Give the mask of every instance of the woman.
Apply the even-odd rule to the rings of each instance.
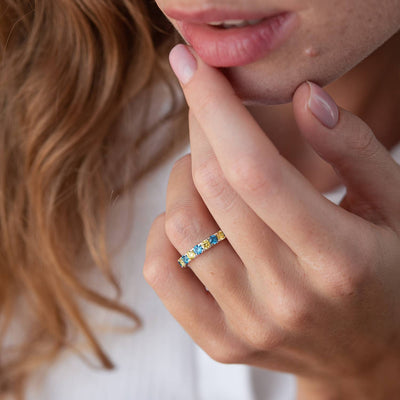
[[[176,163],[170,177],[167,194],[166,212],[157,218],[150,232],[144,274],[171,313],[196,342],[213,358],[224,363],[238,363],[297,374],[298,399],[367,399],[398,398],[400,394],[400,291],[400,168],[386,150],[399,142],[400,58],[400,9],[398,1],[282,1],[214,2],[157,0],[159,6],[192,48],[182,45],[175,47],[170,54],[171,65],[180,82],[189,106],[191,153]],[[341,181],[348,192],[338,208],[319,193],[334,188]],[[275,105],[292,101],[292,106],[256,107],[251,115],[238,98],[249,103]],[[337,106],[331,96],[320,87],[332,83],[328,91],[350,112]],[[192,269],[182,271],[176,264],[178,257],[180,266]],[[213,234],[220,230],[218,240]]]
[[[56,4],[37,2],[34,10],[30,1],[8,1],[1,13],[2,63],[2,182],[1,213],[3,345],[14,344],[2,350],[1,391],[21,395],[27,377],[46,362],[54,361],[50,369],[37,370],[26,391],[29,399],[126,399],[251,398],[253,389],[266,398],[268,388],[263,388],[257,378],[264,381],[270,376],[267,371],[215,363],[201,352],[167,312],[141,277],[147,231],[154,216],[165,208],[163,194],[173,157],[169,149],[173,131],[177,138],[187,131],[165,124],[154,124],[175,114],[175,109],[159,101],[176,93],[161,83],[166,71],[153,49],[156,44],[161,59],[166,59],[164,41],[156,29],[150,31],[150,21],[158,22],[159,17],[149,1],[61,1]],[[380,12],[385,12],[375,40],[368,40],[368,50],[362,48],[362,33],[345,58],[358,54],[353,62],[325,64],[343,73],[394,35],[399,20],[394,3],[387,2]],[[159,222],[149,240],[145,275],[168,306],[167,292],[175,304],[179,294],[160,285],[167,276],[154,266],[154,253],[160,260],[160,248],[152,250],[165,225]],[[270,76],[263,67],[252,83],[247,77],[240,91],[241,68],[225,70],[242,98],[257,99],[250,89],[257,89],[260,76]],[[105,308],[117,310],[135,320],[139,316],[143,326],[132,335],[122,336],[107,332],[108,326],[126,324]],[[177,277],[176,249],[163,235],[163,265],[171,274],[170,289],[181,282]],[[91,369],[71,352],[60,352],[69,347],[86,357],[94,354],[104,367],[112,368],[111,359],[120,367],[113,374]],[[306,79],[317,81],[320,68],[316,61],[314,72],[293,81],[283,97],[270,102],[288,101],[295,88]],[[318,16],[329,13],[329,6],[315,3],[308,15],[318,26]],[[115,285],[120,282],[123,297],[120,302],[113,300],[113,292],[97,271]],[[315,170],[315,164],[300,156],[294,163],[302,172]],[[330,189],[337,183],[323,175],[323,182],[311,181],[322,190]],[[374,1],[359,5],[367,17],[375,18]],[[193,268],[208,256],[216,257],[227,241],[192,263]],[[335,12],[334,26],[344,31],[348,20]],[[165,161],[147,175],[143,175],[162,153]],[[276,124],[278,115],[287,121],[285,110],[270,108]],[[131,208],[133,227],[128,235],[124,223]],[[119,194],[136,180],[135,190],[121,199]],[[320,31],[308,37],[321,38],[325,23],[322,19]],[[250,361],[230,358],[221,352],[220,361]],[[308,58],[323,50],[308,48],[306,54]],[[110,249],[116,250],[110,264],[105,254]],[[199,285],[192,275],[186,274],[188,284]],[[173,251],[175,259],[170,266],[165,261]],[[186,171],[189,165],[187,156],[180,164]],[[265,110],[256,108],[252,112],[264,116]],[[100,223],[107,207],[107,224]],[[284,384],[277,395],[286,397]],[[273,99],[276,88],[263,99]],[[190,176],[185,176],[186,196]],[[210,82],[220,85],[219,75]],[[117,249],[123,237],[127,244]],[[359,26],[349,27],[353,35]],[[212,285],[207,285],[211,296],[214,292]],[[228,90],[223,97],[232,101]],[[262,350],[260,360],[264,361],[266,353]],[[248,69],[261,66],[253,62]],[[275,380],[288,378],[277,374]],[[196,132],[192,120],[191,135]],[[188,329],[187,318],[181,323]],[[377,61],[388,59],[376,55]],[[383,87],[394,89],[393,83]],[[108,242],[102,241],[105,231]],[[333,33],[325,30],[327,38]],[[213,339],[205,336],[207,344]]]

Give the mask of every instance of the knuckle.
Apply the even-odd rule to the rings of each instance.
[[[224,339],[222,340],[210,341],[205,351],[212,359],[220,363],[225,364],[244,363],[249,356],[249,352],[247,348],[241,344],[238,340],[230,340]]]
[[[201,225],[192,209],[187,207],[182,206],[174,210],[172,210],[167,213],[165,224],[165,230],[166,234],[170,241],[176,245],[183,245],[189,241],[194,241],[192,240],[200,234]]]
[[[282,344],[282,336],[274,329],[272,329],[266,325],[257,323],[258,324],[248,328],[244,331],[244,339],[247,344],[253,349],[259,351],[267,352],[271,352]]]
[[[344,240],[337,244],[334,248],[341,248],[340,252],[330,252],[321,257],[317,266],[313,267],[314,272],[315,282],[319,289],[330,298],[334,299],[336,298],[351,302],[355,296],[359,296],[367,290],[371,289],[372,285],[376,284],[376,268],[380,252],[379,244],[372,228],[363,229],[363,238],[355,245],[354,238],[355,236],[354,231],[345,236]]]
[[[236,160],[228,169],[228,179],[231,183],[233,187],[239,191],[245,191],[251,194],[261,193],[264,195],[268,193],[275,194],[281,185],[282,181],[282,173],[278,163],[260,161],[253,157],[247,155]]]
[[[297,283],[288,284],[288,283],[277,283],[273,289],[271,302],[269,308],[270,316],[271,320],[275,323],[279,330],[281,341],[285,340],[285,332],[287,333],[300,332],[310,325],[312,317],[313,308],[313,304],[315,301],[314,295],[301,284]]]
[[[371,158],[378,152],[380,147],[378,142],[375,137],[374,133],[372,131],[365,122],[358,119],[354,121],[354,125],[349,130],[353,133],[350,135],[346,135],[347,141],[347,145],[351,151],[356,153],[359,157],[366,158]]]
[[[376,268],[381,248],[377,237],[372,229],[368,225],[369,229],[364,229],[363,234],[363,240],[359,241],[358,246],[352,246],[342,258],[342,268],[338,269],[338,275],[334,281],[335,295],[342,297],[353,297],[362,293],[366,290],[370,290],[372,285],[377,282]]]
[[[153,222],[151,229],[157,229],[155,228],[162,224],[165,223],[165,212],[161,213],[162,214],[157,215]]]
[[[220,104],[218,104],[218,101],[214,93],[205,92],[207,93],[204,93],[196,99],[196,111],[195,113],[199,120],[204,116],[207,116],[210,120],[214,120],[214,116],[220,108]]]
[[[166,270],[165,265],[165,259],[161,256],[150,257],[146,258],[143,269],[143,276],[146,281],[153,289],[158,290],[160,287],[165,286],[165,282],[166,280],[164,274]]]
[[[329,292],[330,297],[337,298],[348,298],[352,297],[358,290],[359,283],[356,281],[360,278],[357,278],[352,274],[346,271],[347,272],[337,273],[332,276],[328,277],[327,288],[328,294]]]
[[[287,331],[290,332],[300,332],[310,325],[312,317],[311,312],[312,308],[310,302],[304,299],[295,298],[291,297],[287,297],[284,302],[281,302],[275,310],[274,314],[279,325]]]
[[[171,175],[176,173],[177,171],[184,170],[191,167],[191,154],[189,153],[180,158],[174,163],[172,168]]]
[[[153,238],[158,236],[161,229],[163,230],[164,229],[165,219],[165,212],[162,213],[156,216],[152,223],[149,231],[148,238],[146,246],[146,253],[150,250],[154,241]]]
[[[224,179],[222,171],[217,162],[207,159],[206,161],[201,163],[198,167],[194,168],[193,173],[193,179],[196,187],[203,191],[209,188],[210,185],[219,195],[221,183]]]
[[[193,174],[194,184],[203,197],[210,201],[212,201],[214,206],[221,209],[230,209],[236,196],[230,187],[218,163],[216,162],[208,162],[202,164],[194,170]]]
[[[355,259],[353,258],[343,257],[341,261],[335,263],[336,268],[330,269],[330,273],[326,275],[324,286],[324,290],[328,292],[331,297],[336,298],[349,299],[354,297],[361,293],[372,281],[371,278],[371,265],[368,263],[366,254],[361,258]]]
[[[241,338],[246,345],[254,351],[272,352],[273,350],[281,345],[283,337],[273,324],[269,318],[253,310],[246,313],[242,313],[242,318],[236,318],[231,324],[236,333],[237,336]]]
[[[146,281],[152,286],[152,282],[157,280],[160,267],[161,260],[158,260],[157,255],[157,249],[156,244],[159,237],[159,233],[162,229],[164,232],[165,220],[165,212],[157,216],[154,220],[151,226],[148,236],[145,253],[146,253],[145,261],[143,267],[143,274]],[[152,261],[155,260],[155,262]]]

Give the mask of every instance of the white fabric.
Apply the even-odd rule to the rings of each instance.
[[[119,273],[124,295],[123,301],[137,311],[144,324],[142,329],[131,335],[107,333],[103,327],[108,324],[123,323],[124,319],[100,308],[88,307],[93,322],[98,325],[98,332],[102,332],[101,341],[117,365],[117,369],[111,372],[90,368],[72,353],[66,352],[42,377],[38,376],[28,392],[28,400],[80,400],[84,399],[113,400],[295,400],[295,381],[292,376],[239,365],[223,365],[212,360],[196,345],[166,310],[159,299],[145,281],[142,275],[147,234],[154,218],[165,210],[165,196],[169,173],[176,158],[170,160],[140,181],[134,192],[121,198],[112,208],[109,218],[110,245],[120,243],[125,234],[126,240],[114,256],[113,260]],[[344,189],[340,188],[326,195],[329,199],[337,203],[344,196]],[[400,163],[400,144],[391,153]],[[108,290],[106,283],[95,281],[94,285],[104,291]],[[132,221],[132,229],[126,226],[126,221]],[[190,151],[186,149],[182,154],[178,154],[177,158]]]

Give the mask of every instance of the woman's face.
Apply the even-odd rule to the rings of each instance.
[[[277,104],[291,101],[291,96],[298,85],[306,80],[310,80],[324,86],[341,76],[359,63],[398,31],[400,27],[400,7],[399,0],[156,0],[157,4],[184,38],[208,64],[222,68],[241,98],[247,101],[268,104]],[[245,27],[214,27],[207,23],[228,20],[252,20],[253,25]]]

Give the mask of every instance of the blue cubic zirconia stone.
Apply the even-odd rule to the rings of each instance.
[[[200,245],[196,245],[193,250],[194,250],[194,252],[198,255],[202,254],[204,250],[202,246]]]
[[[183,255],[185,256],[182,256],[183,261],[187,264],[188,264],[190,260],[188,256],[187,255]]]
[[[216,245],[214,244],[218,243],[218,239],[216,235],[211,235],[209,238],[210,243],[213,245]]]

